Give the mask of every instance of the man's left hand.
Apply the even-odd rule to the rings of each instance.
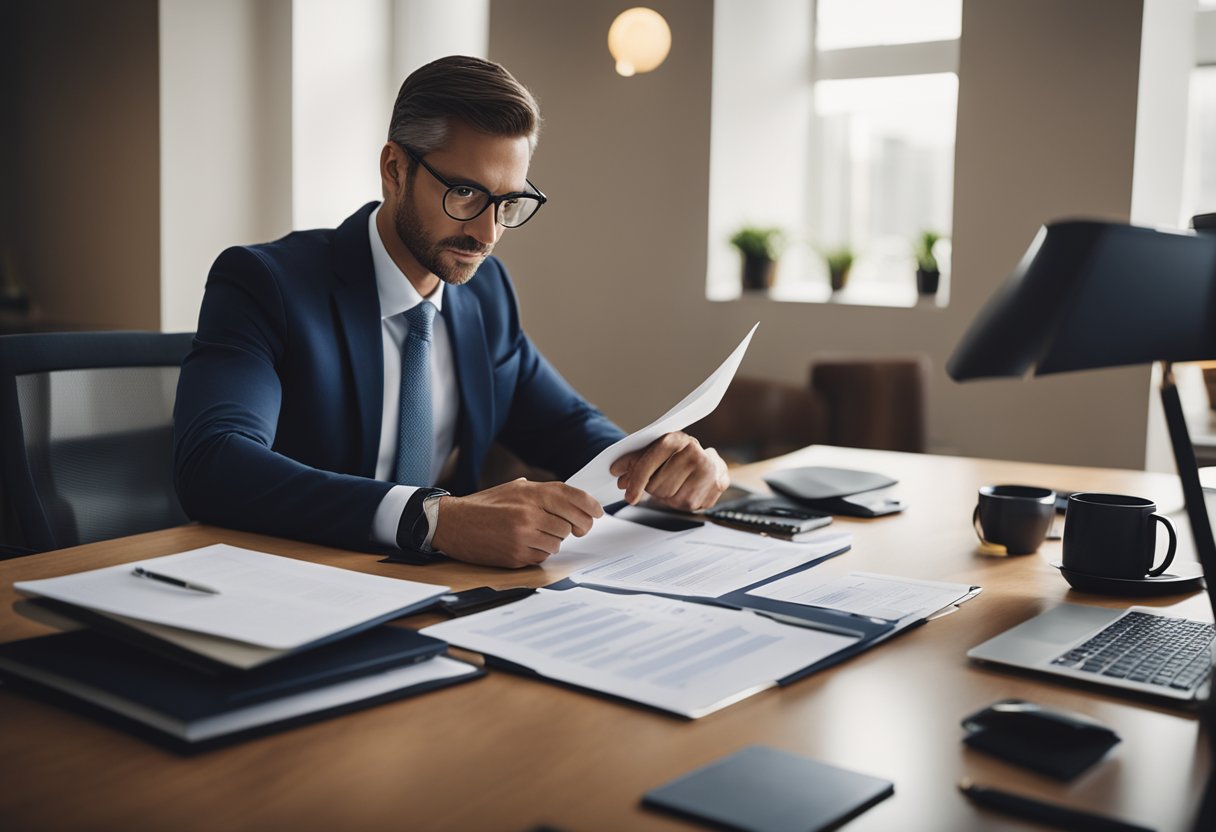
[[[711,507],[730,484],[726,465],[715,450],[703,448],[697,439],[683,432],[673,432],[664,435],[642,450],[626,454],[613,463],[609,471],[618,477],[618,486],[626,491],[626,501],[636,505],[646,493],[671,508],[686,511],[696,511]]]

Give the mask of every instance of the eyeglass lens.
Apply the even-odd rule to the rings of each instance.
[[[490,195],[478,189],[459,185],[451,188],[446,192],[444,199],[444,209],[454,220],[467,221],[475,218],[486,209],[490,200]],[[498,204],[497,219],[504,227],[516,227],[527,221],[540,206],[540,200],[527,196],[520,196],[504,200]]]

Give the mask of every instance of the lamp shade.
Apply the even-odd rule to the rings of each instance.
[[[1216,359],[1216,235],[1167,231],[1116,223],[1093,221],[1062,221],[1043,226],[1016,268],[982,309],[947,362],[947,372],[954,380],[1046,374],[1165,361],[1177,362]]]
[[[651,71],[661,65],[669,53],[672,41],[670,28],[662,15],[651,9],[643,7],[634,7],[623,12],[613,21],[608,34],[608,48],[615,60],[617,73],[626,77]]]

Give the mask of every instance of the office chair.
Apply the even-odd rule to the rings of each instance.
[[[781,455],[809,445],[828,441],[826,403],[810,389],[784,382],[745,376],[735,376],[718,407],[708,416],[688,428],[687,432],[694,436],[706,447],[714,447],[728,464],[742,464]]]
[[[75,332],[0,336],[0,558],[77,545],[187,523],[173,486],[173,406],[180,365],[191,347],[193,333],[166,334],[143,332]]]
[[[883,357],[854,356],[825,353],[812,356],[808,385],[825,401],[829,422],[827,430],[829,444],[844,446],[920,453],[926,450],[926,394],[929,372],[929,358],[919,354]]]

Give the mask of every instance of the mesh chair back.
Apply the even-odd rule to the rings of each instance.
[[[192,335],[117,332],[26,335],[0,338],[0,424],[4,432],[0,461],[6,510],[0,520],[0,537],[10,554],[70,546],[187,523],[176,496],[173,480],[172,412],[180,364],[190,347]]]

